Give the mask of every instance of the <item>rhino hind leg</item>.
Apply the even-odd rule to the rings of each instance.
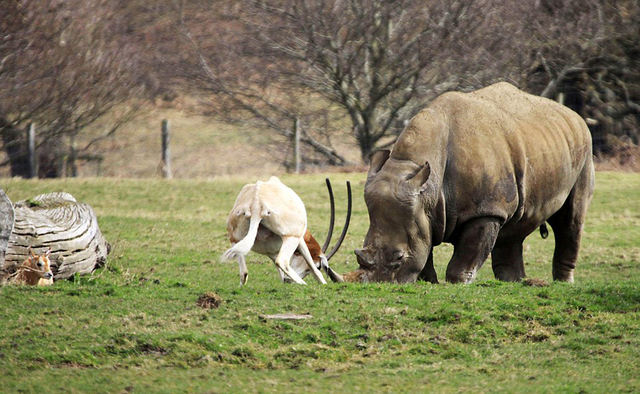
[[[475,278],[478,271],[493,249],[501,224],[497,218],[491,218],[485,217],[471,220],[465,223],[454,245],[454,253],[448,265],[446,273],[446,281],[453,283],[471,283]]]
[[[511,243],[507,243],[495,246],[491,254],[492,258],[492,266],[496,279],[504,281],[519,281],[525,277],[525,271],[523,257],[523,247],[522,242],[515,241]]]
[[[558,281],[573,282],[573,273],[577,261],[583,227],[587,210],[592,197],[594,184],[592,163],[591,166],[586,166],[561,209],[551,216],[547,221],[551,226],[553,230],[555,239],[555,248],[553,258],[553,266],[552,273],[553,279]]]
[[[573,213],[569,206],[565,204],[562,209],[552,216],[549,220],[554,232],[555,242],[555,248],[553,258],[553,262],[552,275],[554,280],[560,281],[573,282],[573,273],[577,261],[581,235],[581,225],[575,225],[573,222]]]

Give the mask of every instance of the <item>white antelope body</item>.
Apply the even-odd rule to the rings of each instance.
[[[351,201],[349,199],[349,210],[341,238],[328,257],[323,254],[329,242],[333,226],[334,213],[333,196],[327,179],[331,200],[332,216],[329,236],[322,249],[307,229],[307,218],[304,204],[298,195],[274,176],[266,182],[244,185],[227,219],[227,230],[233,246],[223,254],[222,260],[227,261],[234,258],[238,261],[241,284],[245,284],[248,277],[245,257],[251,250],[269,257],[276,265],[283,281],[289,278],[296,283],[305,284],[303,277],[310,273],[322,284],[327,284],[319,269],[323,267],[334,281],[342,281],[341,277],[328,267],[328,259],[336,252],[345,236],[349,221]]]

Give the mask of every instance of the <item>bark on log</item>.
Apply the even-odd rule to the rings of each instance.
[[[74,197],[67,193],[50,193],[37,196],[29,200],[19,202],[14,205],[15,215],[14,227],[9,240],[5,258],[5,271],[9,271],[10,267],[16,267],[26,259],[31,247],[36,254],[44,253],[47,249],[51,248],[51,266],[55,280],[71,278],[76,273],[87,274],[104,265],[110,246],[103,237],[99,229],[96,216],[93,210],[89,205],[77,202]]]
[[[14,211],[13,206],[10,200],[2,189],[0,189],[0,270],[4,269],[5,255],[8,245],[9,239],[13,229],[14,221]]]

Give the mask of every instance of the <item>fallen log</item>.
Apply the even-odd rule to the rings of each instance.
[[[51,249],[51,267],[55,280],[67,279],[76,274],[87,274],[104,265],[109,252],[110,246],[100,231],[95,213],[89,205],[77,202],[74,197],[67,193],[50,193],[37,196],[31,199],[19,202],[14,204],[15,219],[6,250],[4,266],[5,277],[11,274],[28,256],[30,247],[37,255]]]

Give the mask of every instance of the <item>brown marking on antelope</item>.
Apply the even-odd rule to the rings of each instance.
[[[309,230],[307,230],[303,238],[311,255],[313,261],[320,264],[320,258],[323,253],[320,245],[317,241],[313,236]],[[296,256],[301,256],[301,252],[297,251],[293,254]]]

